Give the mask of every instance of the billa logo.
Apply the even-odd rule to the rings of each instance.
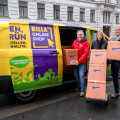
[[[102,54],[95,54],[95,57],[102,56]]]
[[[54,48],[55,47],[54,38],[54,34],[53,27],[49,27],[39,26],[31,26],[31,31],[33,42],[33,48],[47,48],[51,47]],[[38,43],[48,43],[48,45],[42,45]],[[48,42],[43,42],[46,41]]]
[[[99,86],[95,87],[97,86],[92,86],[92,89],[96,89],[101,87]]]
[[[92,70],[95,72],[102,71],[100,70]]]
[[[77,56],[75,55],[70,55],[70,58],[73,57]]]
[[[119,50],[120,48],[112,48],[112,50]]]

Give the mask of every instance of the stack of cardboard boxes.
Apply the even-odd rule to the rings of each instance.
[[[106,96],[106,69],[107,65],[106,50],[91,50],[90,62],[89,66],[88,79],[87,83],[86,98],[89,99],[94,99],[105,100]]]

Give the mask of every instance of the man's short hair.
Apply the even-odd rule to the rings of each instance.
[[[78,30],[76,34],[79,32],[82,32],[84,36],[84,32],[82,30]]]

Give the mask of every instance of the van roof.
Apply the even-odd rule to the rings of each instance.
[[[29,23],[34,25],[37,24],[45,25],[50,26],[59,26],[63,27],[61,26],[66,27],[70,27],[73,28],[71,27],[75,28],[73,27],[80,28],[84,28],[96,31],[100,31],[98,29],[94,28],[87,27],[83,26],[72,25],[58,24],[51,24],[37,23],[23,22],[0,22],[0,27],[9,27],[9,23],[12,24],[29,24]],[[108,36],[104,34],[107,38],[108,38]]]

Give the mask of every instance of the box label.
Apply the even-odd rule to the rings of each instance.
[[[112,48],[112,50],[119,50],[120,48]]]
[[[97,69],[93,70],[95,72],[102,71],[100,70],[95,70]]]
[[[92,86],[92,89],[100,88],[100,86],[95,87],[97,86]]]
[[[95,57],[102,56],[102,54],[95,54]]]
[[[70,60],[70,64],[75,64],[75,60]]]

